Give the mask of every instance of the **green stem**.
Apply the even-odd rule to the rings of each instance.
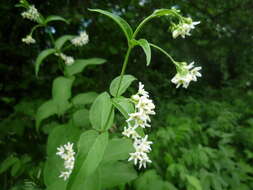
[[[73,46],[73,44],[69,44],[69,45],[63,48],[62,51],[66,51],[67,50]]]
[[[44,27],[44,25],[39,24],[35,26],[34,26],[31,31],[30,34],[31,36],[35,30],[40,27]]]
[[[135,39],[135,38],[140,30],[142,28],[144,24],[156,16],[153,15],[151,15],[149,16],[142,21],[136,29],[134,33],[132,38]]]
[[[129,46],[126,54],[125,57],[122,69],[120,76],[120,79],[116,94],[116,97],[118,97],[119,90],[122,82],[123,76],[125,72],[127,64],[128,64],[129,56],[131,52],[132,48],[132,46]]]
[[[173,63],[173,64],[178,65],[176,61],[174,60],[170,54],[169,54],[164,50],[158,46],[154,45],[156,44],[149,43],[151,47],[155,48],[160,51],[168,57]]]
[[[118,97],[119,90],[122,82],[123,78],[127,65],[128,64],[129,56],[133,47],[130,45],[128,48],[127,52],[125,56],[124,61],[121,72],[120,77],[120,79],[116,94],[116,97]],[[106,126],[108,125],[110,118],[113,112],[114,106],[112,106],[110,110],[110,112],[108,118],[106,122]]]
[[[53,36],[50,32],[48,33],[50,38],[53,45],[54,47],[55,45],[55,41]]]

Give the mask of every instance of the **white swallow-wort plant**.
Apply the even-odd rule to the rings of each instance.
[[[134,47],[139,46],[145,51],[147,67],[151,62],[151,48],[155,48],[165,54],[175,66],[177,72],[171,81],[177,85],[187,88],[191,81],[196,81],[201,75],[199,71],[202,67],[194,67],[193,63],[189,64],[176,61],[165,50],[143,38],[138,38],[139,33],[147,22],[154,18],[163,16],[172,18],[171,29],[172,38],[189,36],[191,31],[198,23],[182,16],[177,9],[160,9],[155,11],[141,22],[135,30],[122,18],[107,11],[96,9],[89,9],[89,11],[99,13],[110,18],[116,22],[125,35],[127,42],[127,50],[123,61],[121,73],[111,83],[108,91],[98,93],[94,91],[90,92],[81,92],[73,96],[72,87],[77,74],[81,72],[89,65],[96,65],[103,64],[106,60],[99,58],[81,59],[73,58],[67,51],[71,48],[80,48],[88,43],[89,37],[85,31],[81,31],[78,36],[68,35],[61,36],[55,39],[55,34],[47,33],[52,46],[42,51],[38,56],[35,62],[35,72],[37,76],[42,64],[50,61],[49,56],[57,60],[59,68],[62,72],[62,76],[57,77],[52,84],[52,98],[44,102],[38,109],[36,116],[36,127],[38,131],[45,126],[50,127],[47,148],[47,158],[44,170],[44,182],[47,189],[76,190],[86,189],[93,190],[109,189],[120,185],[122,187],[137,177],[138,170],[148,167],[152,164],[150,154],[153,142],[149,139],[147,128],[152,129],[151,124],[152,118],[155,114],[155,106],[150,93],[145,90],[144,85],[140,82],[135,94],[125,98],[125,93],[132,83],[137,80],[134,76],[125,73],[129,61],[129,57]],[[40,41],[33,37],[38,28],[50,28],[54,21],[69,22],[65,19],[57,15],[45,17],[32,5],[25,0],[21,0],[19,6],[27,9],[20,15],[24,18],[36,23],[29,34],[21,41],[32,46]],[[125,118],[125,124],[117,123],[115,119],[116,113]]]

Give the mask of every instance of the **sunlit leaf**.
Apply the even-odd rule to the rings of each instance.
[[[54,49],[47,49],[45,50],[44,50],[41,52],[40,53],[37,57],[35,63],[35,73],[37,77],[40,67],[40,66],[43,62],[44,59],[50,55],[56,52],[56,50]]]
[[[151,49],[149,44],[147,40],[145,39],[141,39],[137,41],[138,45],[140,45],[145,53],[146,57],[146,59],[147,67],[150,63],[151,59]]]
[[[105,59],[97,58],[92,58],[88,59],[79,59],[75,60],[75,61],[72,65],[65,67],[65,71],[66,75],[70,75],[69,76],[80,73],[88,66],[91,65],[100,65],[106,62],[106,60]]]
[[[64,44],[68,41],[72,39],[73,39],[74,36],[72,35],[66,35],[59,37],[55,42],[55,48],[57,49],[61,49]]]
[[[58,21],[64,22],[68,24],[69,22],[64,18],[60,16],[56,15],[51,15],[47,17],[44,22],[46,23],[44,24],[48,24],[49,22]]]
[[[134,76],[130,75],[123,75],[122,79],[121,81],[121,76],[116,77],[111,83],[110,86],[110,91],[111,95],[115,97],[118,96],[122,95],[127,89],[136,78]]]
[[[115,21],[120,27],[123,31],[128,41],[130,41],[132,39],[133,33],[132,29],[128,23],[123,19],[117,15],[114,14],[107,11],[106,11],[99,9],[89,9],[89,10],[94,12],[98,12],[109,17]]]
[[[89,118],[93,128],[99,130],[105,130],[111,127],[113,122],[114,114],[113,106],[109,95],[107,92],[103,92],[105,93],[100,94],[93,103],[90,110],[90,114]]]

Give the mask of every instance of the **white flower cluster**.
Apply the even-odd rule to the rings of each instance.
[[[68,56],[62,53],[56,53],[55,55],[60,57],[64,62],[67,66],[69,66],[73,64],[75,60],[74,59],[72,56]]]
[[[71,43],[76,46],[82,46],[87,44],[89,40],[89,38],[88,34],[84,31],[83,31],[79,33],[81,34],[80,35],[76,37],[71,40]]]
[[[188,65],[184,62],[182,63],[177,63],[180,65],[177,65],[177,74],[172,78],[171,82],[177,85],[176,88],[180,87],[181,85],[185,88],[187,88],[189,85],[191,81],[197,81],[197,77],[201,77],[202,76],[200,72],[199,72],[201,69],[201,67],[194,67],[194,62],[193,62]]]
[[[178,24],[179,25],[174,25],[172,28],[172,36],[173,38],[177,38],[178,36],[182,36],[180,37],[185,38],[185,36],[191,36],[190,31],[195,28],[195,25],[198,25],[200,22],[201,21],[193,22],[191,18],[185,18],[185,19]]]
[[[71,174],[74,167],[75,157],[75,153],[73,149],[73,143],[68,142],[68,143],[64,145],[57,148],[58,152],[55,154],[61,157],[64,161],[64,167],[66,170],[61,172],[61,175],[60,173],[59,178],[64,178],[62,179],[67,180]]]
[[[38,11],[35,7],[34,5],[31,5],[25,12],[21,13],[21,16],[24,18],[28,19],[32,21],[38,21],[38,20],[40,16],[39,12]]]
[[[154,110],[155,106],[153,102],[149,97],[149,93],[148,92],[144,90],[144,86],[140,81],[139,86],[139,88],[138,93],[132,96],[131,98],[135,105],[135,112],[130,114],[129,113],[129,117],[126,121],[128,125],[128,127],[124,127],[124,131],[122,133],[123,135],[133,139],[134,141],[133,145],[135,149],[135,152],[131,153],[130,154],[130,158],[127,160],[129,161],[133,160],[135,165],[139,163],[139,168],[143,167],[146,168],[146,163],[150,163],[152,162],[149,158],[147,152],[148,154],[151,150],[151,149],[150,145],[154,143],[152,141],[148,141],[148,135],[146,135],[142,138],[138,133],[136,130],[139,127],[143,128],[150,127],[152,126],[150,124],[151,120],[149,115],[153,115],[155,114]]]
[[[27,44],[32,44],[36,43],[35,39],[30,35],[28,35],[24,38],[22,38],[22,42],[26,43]]]

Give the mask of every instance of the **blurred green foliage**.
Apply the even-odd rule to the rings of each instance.
[[[157,105],[157,115],[152,126],[151,137],[154,142],[152,154],[153,162],[147,170],[139,171],[139,178],[126,186],[125,189],[149,190],[147,189],[170,190],[253,190],[253,120],[252,61],[253,27],[252,12],[253,4],[252,0],[232,0],[228,1],[204,0],[189,1],[185,0],[146,0],[142,7],[137,0],[125,1],[107,0],[101,1],[97,0],[87,1],[54,0],[42,1],[32,1],[43,14],[57,14],[71,21],[68,27],[56,24],[52,25],[56,31],[55,35],[70,34],[77,34],[79,30],[84,29],[89,33],[90,39],[89,45],[82,48],[72,56],[88,58],[91,56],[104,58],[108,60],[103,66],[89,68],[77,78],[73,91],[79,92],[97,89],[97,93],[108,88],[111,80],[119,74],[126,47],[126,42],[122,34],[114,24],[107,18],[88,12],[86,8],[99,8],[114,12],[125,18],[134,26],[142,19],[158,8],[170,8],[174,6],[179,8],[184,14],[202,22],[190,38],[173,40],[168,30],[166,18],[150,22],[141,34],[149,39],[151,43],[159,44],[178,60],[187,61],[194,61],[203,67],[203,76],[198,83],[192,84],[187,90],[174,88],[170,81],[175,72],[173,66],[158,52],[154,52],[150,66],[146,69],[145,56],[140,48],[135,50],[131,56],[127,73],[133,74],[146,85]],[[21,10],[13,6],[18,2],[12,0],[0,2],[1,29],[0,34],[0,101],[1,105],[0,116],[0,146],[1,150],[0,165],[0,185],[1,189],[25,190],[44,189],[43,178],[43,170],[46,157],[46,140],[50,132],[58,123],[52,123],[44,124],[42,132],[37,133],[35,127],[35,113],[39,105],[44,101],[50,98],[52,80],[59,74],[53,58],[45,63],[41,69],[42,74],[36,79],[34,72],[34,59],[40,51],[48,47],[47,31],[36,32],[34,37],[39,40],[31,49],[20,41],[29,31],[31,24],[20,17]],[[123,185],[117,189],[124,189]]]

